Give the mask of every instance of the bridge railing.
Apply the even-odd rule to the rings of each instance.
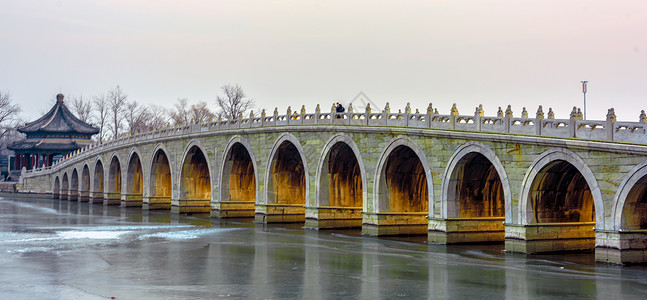
[[[319,104],[313,113],[307,113],[304,106],[299,112],[292,112],[289,107],[285,114],[279,114],[277,108],[270,116],[263,110],[259,117],[252,112],[248,118],[222,119],[196,124],[189,124],[173,127],[168,126],[148,131],[125,134],[101,144],[94,144],[78,150],[55,162],[55,167],[39,168],[28,172],[47,172],[62,164],[71,163],[71,159],[82,159],[93,154],[97,148],[115,147],[135,142],[199,133],[236,129],[281,126],[316,125],[376,126],[406,127],[493,133],[501,133],[566,138],[575,138],[604,141],[610,141],[647,144],[647,116],[642,110],[638,122],[616,122],[616,117],[613,109],[609,109],[606,120],[584,120],[580,110],[574,107],[568,119],[556,119],[551,108],[546,118],[540,105],[534,118],[529,117],[524,107],[520,117],[514,117],[510,104],[504,112],[500,107],[496,116],[485,116],[481,105],[477,107],[473,115],[459,114],[455,104],[449,114],[441,114],[429,104],[426,112],[421,113],[417,110],[412,113],[409,103],[403,111],[391,112],[388,102],[382,112],[372,112],[369,104],[363,112],[354,112],[351,104],[346,112],[336,112],[334,107],[328,112],[321,112]]]

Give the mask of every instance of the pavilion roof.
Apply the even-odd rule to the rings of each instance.
[[[78,119],[66,106],[63,101],[64,96],[62,94],[58,94],[56,103],[49,112],[40,118],[17,128],[18,131],[24,133],[36,133],[40,132],[45,133],[61,133],[72,134],[76,133],[85,135],[98,133],[99,129]]]

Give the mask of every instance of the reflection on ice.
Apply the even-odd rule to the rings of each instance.
[[[52,208],[44,207],[27,203],[22,202],[10,201],[4,200],[4,198],[0,196],[0,203],[8,203],[14,206],[36,210],[44,213],[53,214],[60,214],[60,212]]]

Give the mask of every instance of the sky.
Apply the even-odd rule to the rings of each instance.
[[[0,0],[0,91],[7,92],[23,109],[21,116],[27,121],[35,120],[53,105],[56,94],[63,93],[67,99],[81,96],[88,98],[105,93],[119,84],[130,100],[149,105],[154,104],[172,107],[178,98],[188,98],[189,102],[206,101],[215,110],[215,100],[224,84],[239,84],[257,104],[256,112],[264,107],[270,114],[277,106],[282,114],[290,105],[294,111],[304,105],[310,113],[318,103],[327,112],[334,101],[349,104],[361,91],[368,97],[353,103],[363,111],[363,101],[383,109],[388,100],[392,111],[405,108],[407,102],[422,112],[430,102],[440,113],[447,114],[455,102],[461,114],[473,114],[476,106],[482,103],[486,115],[495,115],[498,107],[511,106],[516,117],[525,106],[532,117],[540,104],[546,113],[551,106],[558,118],[567,118],[573,106],[583,107],[581,80],[589,80],[587,96],[587,119],[604,119],[609,108],[613,107],[619,121],[638,121],[639,111],[647,108],[647,1],[553,0],[370,1],[254,0],[221,1],[215,0],[58,0]]]

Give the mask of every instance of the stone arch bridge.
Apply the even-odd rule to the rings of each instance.
[[[530,253],[558,251],[596,250],[596,260],[617,263],[638,263],[647,261],[647,118],[643,112],[638,122],[616,122],[612,108],[604,121],[582,120],[582,114],[574,107],[569,119],[556,119],[551,109],[546,118],[541,106],[533,118],[524,109],[520,116],[514,117],[510,108],[491,117],[484,115],[480,106],[473,114],[460,115],[454,105],[449,115],[440,114],[429,105],[426,112],[411,112],[408,103],[403,112],[391,113],[388,105],[382,112],[372,113],[369,105],[364,112],[321,112],[318,106],[314,113],[290,111],[250,117],[158,129],[134,134],[82,149],[48,168],[25,171],[21,179],[23,192],[52,194],[56,198],[108,205],[137,206],[143,209],[165,209],[175,213],[210,213],[213,218],[254,217],[259,222],[304,222],[307,228],[361,227],[365,235],[427,234],[431,242],[450,243],[504,242],[507,251]]]

